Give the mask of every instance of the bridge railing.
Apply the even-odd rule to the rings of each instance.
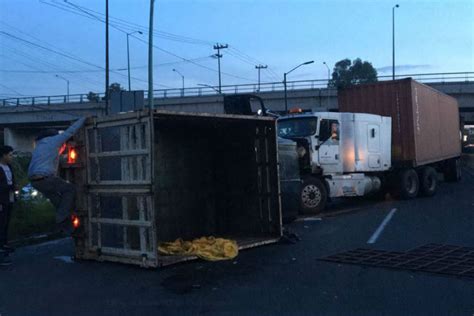
[[[266,82],[259,84],[256,83],[250,84],[226,85],[222,86],[220,93],[217,86],[206,86],[192,87],[181,89],[160,89],[154,90],[154,98],[190,97],[221,94],[246,93],[284,91],[284,86],[283,82]],[[106,94],[102,93],[92,94],[75,94],[69,95],[43,96],[25,97],[0,99],[0,106],[41,105],[72,103],[82,103],[101,102]],[[396,79],[411,77],[418,81],[426,83],[461,82],[474,82],[474,72],[452,72],[448,73],[403,74],[395,75]],[[328,87],[328,79],[316,79],[314,80],[309,80],[287,81],[287,90],[324,89]],[[392,75],[385,75],[383,76],[378,76],[378,80],[392,80]],[[145,98],[147,98],[147,91],[145,91]]]

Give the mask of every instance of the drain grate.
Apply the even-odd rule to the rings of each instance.
[[[405,252],[397,252],[360,248],[348,251],[322,258],[319,260],[340,263],[387,268],[393,269],[424,272],[470,278],[474,278],[474,248],[450,245],[434,244],[427,244]]]

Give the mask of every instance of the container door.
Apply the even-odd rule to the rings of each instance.
[[[152,192],[152,122],[148,116],[142,117],[128,115],[126,120],[100,122],[87,128],[88,210],[88,221],[86,229],[86,256],[92,259],[113,261],[153,267],[157,265],[157,251]]]

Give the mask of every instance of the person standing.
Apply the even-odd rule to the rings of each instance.
[[[75,134],[84,124],[86,118],[82,118],[78,120],[61,134],[57,130],[51,129],[45,130],[38,135],[36,139],[36,144],[29,167],[28,176],[31,182],[32,186],[49,199],[56,209],[56,217],[57,231],[64,234],[70,235],[72,232],[72,226],[70,217],[73,210],[75,193],[75,189],[74,185],[65,181],[57,176],[60,153],[65,142]]]
[[[11,165],[13,158],[13,148],[9,146],[1,146],[0,149],[0,265],[8,265],[12,263],[8,255],[14,250],[7,245],[8,241],[8,230],[13,204],[15,201],[15,180]]]

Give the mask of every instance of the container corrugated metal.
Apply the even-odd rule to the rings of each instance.
[[[369,113],[392,117],[392,163],[401,164],[415,167],[460,156],[461,148],[459,109],[456,99],[438,91],[430,87],[408,78],[403,80],[388,81],[354,86],[338,91],[339,112]]]
[[[78,190],[75,212],[81,224],[74,234],[76,258],[117,262],[140,265],[144,267],[156,267],[194,259],[196,256],[167,256],[158,252],[157,248],[160,243],[182,238],[186,240],[207,236],[230,238],[236,241],[240,249],[244,249],[277,242],[282,234],[282,228],[276,123],[273,118],[235,115],[157,111],[146,110],[90,119],[74,138],[78,154],[78,165],[68,169],[68,179],[75,184]]]

